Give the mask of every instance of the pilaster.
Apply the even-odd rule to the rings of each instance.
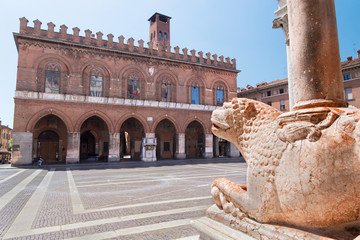
[[[31,132],[13,132],[13,150],[11,163],[14,165],[22,165],[31,164],[32,162],[32,151],[33,137],[33,133]]]
[[[109,162],[118,161],[120,160],[120,133],[110,133],[109,153],[108,160]]]
[[[80,151],[80,132],[68,132],[68,138],[67,145],[68,143],[67,150],[66,163],[78,163],[80,160],[80,155],[79,157]]]
[[[175,157],[178,159],[184,159],[186,158],[185,147],[185,133],[180,133],[176,135],[176,152]]]
[[[212,158],[213,156],[213,134],[205,134],[205,152],[204,154],[205,158]]]
[[[236,158],[240,156],[240,152],[239,151],[235,145],[233,143],[229,142],[230,143],[228,151],[229,151],[228,153],[228,157],[229,156],[233,158]]]

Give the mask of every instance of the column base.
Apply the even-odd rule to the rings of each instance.
[[[200,239],[208,240],[213,239],[231,240],[240,239],[258,239],[256,240],[269,239],[276,240],[293,239],[316,240],[321,239],[325,240],[340,239],[357,239],[357,232],[353,229],[359,229],[360,225],[359,221],[338,226],[330,227],[317,230],[316,229],[309,231],[296,228],[278,225],[260,223],[252,219],[245,217],[241,219],[225,212],[214,204],[214,205],[209,208],[206,213],[207,216],[194,221],[190,224],[200,232]]]
[[[80,162],[78,158],[68,158],[67,156],[66,160],[66,164],[68,164],[79,163]]]
[[[184,153],[176,153],[175,155],[176,159],[186,159],[186,154]]]
[[[119,162],[120,160],[120,158],[118,157],[108,157],[108,162]]]
[[[213,158],[214,156],[213,152],[205,152],[204,155],[205,158]]]

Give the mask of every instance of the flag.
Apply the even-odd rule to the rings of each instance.
[[[140,85],[138,82],[136,86],[135,84],[136,88],[135,95],[138,95],[140,92]]]

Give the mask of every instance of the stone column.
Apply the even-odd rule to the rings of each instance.
[[[240,156],[240,152],[239,151],[235,145],[233,143],[229,142],[228,156],[234,158],[236,158]]]
[[[180,133],[176,135],[177,139],[176,140],[176,153],[175,157],[178,159],[184,159],[186,158],[185,147],[185,133]]]
[[[110,133],[109,153],[108,160],[109,162],[118,161],[120,160],[120,133]]]
[[[293,90],[292,85],[291,68],[291,64],[290,45],[289,32],[288,21],[287,4],[287,0],[278,0],[278,3],[279,9],[276,10],[275,13],[277,17],[273,22],[273,28],[280,28],[284,31],[286,48],[287,56],[287,61],[288,81],[288,87],[289,105],[290,111],[291,111],[294,105]]]
[[[157,161],[156,154],[156,149],[157,141],[155,137],[155,133],[145,133],[145,138],[143,138],[142,147],[141,161]]]
[[[205,134],[205,150],[204,157],[207,158],[213,158],[213,134]]]
[[[76,163],[80,161],[80,132],[68,132],[68,138],[67,145],[68,143],[67,150],[66,163]]]
[[[290,45],[292,87],[297,90],[293,92],[295,104],[293,110],[322,106],[346,107],[347,103],[344,100],[344,96],[341,71],[337,27],[334,0],[320,0],[316,1],[312,0],[288,0],[287,5],[288,9]]]
[[[32,152],[33,146],[32,148],[33,142],[33,133],[29,132],[13,132],[13,147],[12,158],[11,163],[14,165],[22,165],[31,164],[32,162]]]

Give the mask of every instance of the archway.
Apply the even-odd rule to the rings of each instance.
[[[185,133],[185,138],[186,154],[188,158],[199,158],[203,157],[204,149],[204,130],[202,126],[198,121],[194,120],[187,127]]]
[[[213,144],[214,150],[213,148],[214,156],[217,157],[225,157],[229,156],[230,146],[230,142],[227,141],[227,140],[220,138],[219,138],[214,135],[213,138]]]
[[[80,142],[80,160],[83,161],[98,161],[96,160],[106,161],[108,156],[109,148],[109,131],[107,126],[104,120],[103,121],[100,117],[94,116],[89,118],[82,124],[80,132],[81,133]]]
[[[157,141],[157,145],[156,149],[157,159],[170,159],[174,158],[174,154],[176,150],[176,130],[174,125],[170,120],[166,119],[165,119],[161,121],[160,121],[157,126],[155,130],[155,134]]]
[[[38,137],[38,153],[41,158],[46,162],[49,163],[53,163],[58,161],[59,153],[59,136],[56,132],[48,130],[46,130],[41,133]]]
[[[131,117],[131,118],[127,119],[122,125],[120,129],[120,158],[128,160],[140,160],[141,156],[142,140],[144,136],[144,128],[140,121],[135,118]]]
[[[41,157],[45,162],[50,163],[63,163],[65,162],[67,150],[66,151],[67,141],[67,130],[66,126],[62,120],[58,117],[54,115],[47,115],[39,120],[35,125],[33,132],[33,158],[37,158]]]

